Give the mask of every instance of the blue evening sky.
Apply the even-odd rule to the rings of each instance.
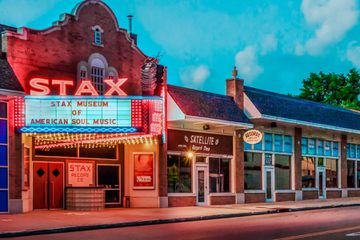
[[[346,73],[351,68],[360,68],[360,26],[359,22],[360,0],[187,0],[104,0],[114,11],[122,28],[128,28],[127,14],[134,14],[133,32],[138,34],[138,45],[147,55],[154,56],[161,54],[161,63],[168,67],[168,83],[219,93],[225,93],[225,79],[231,77],[231,70],[235,63],[239,71],[239,76],[244,79],[247,85],[282,93],[298,93],[302,79],[306,78],[310,72],[329,72]],[[0,23],[16,26],[26,26],[37,29],[47,28],[63,12],[69,13],[79,0],[0,0]]]

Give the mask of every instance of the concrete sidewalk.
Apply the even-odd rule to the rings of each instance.
[[[233,205],[198,207],[157,208],[108,209],[103,211],[89,212],[79,212],[63,210],[45,211],[33,211],[32,213],[0,215],[0,238],[9,237],[14,237],[39,234],[44,234],[99,229],[157,224],[204,220],[213,219],[248,216],[284,212],[310,210],[335,207],[360,206],[360,198],[348,198],[344,199],[310,200],[296,202],[266,203]]]

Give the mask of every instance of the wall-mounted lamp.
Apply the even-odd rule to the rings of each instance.
[[[203,130],[209,130],[210,128],[211,127],[207,124],[204,124],[203,126]]]

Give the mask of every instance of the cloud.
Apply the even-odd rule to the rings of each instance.
[[[299,55],[306,53],[313,55],[320,55],[326,47],[341,41],[348,31],[356,25],[359,12],[357,9],[357,0],[302,0],[301,9],[307,23],[311,26],[315,28],[315,35],[306,41],[305,44],[297,46],[295,49],[295,53]]]
[[[256,51],[256,46],[252,45],[246,46],[243,50],[238,52],[235,57],[236,65],[241,78],[243,78],[246,80],[251,81],[253,80],[259,75],[263,72],[263,68],[258,64],[258,59]]]
[[[276,50],[277,50],[278,45],[278,41],[274,34],[268,34],[266,35],[265,35],[261,43],[261,53],[262,55],[266,55],[267,53],[272,52]]]
[[[198,88],[196,87],[201,87],[205,81],[209,78],[210,74],[210,71],[207,65],[201,64],[202,65],[194,66],[190,66],[185,68],[180,71],[180,78],[183,83],[188,87],[193,87]]]
[[[359,68],[360,68],[360,44],[354,41],[349,44],[346,52],[346,56],[348,60],[352,63],[354,67]]]
[[[11,25],[18,27],[24,26],[30,22],[40,17],[50,9],[54,7],[56,3],[61,0],[49,0],[45,1],[41,0],[15,0],[17,1],[11,0],[0,0],[0,23]]]

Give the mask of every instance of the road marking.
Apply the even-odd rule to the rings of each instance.
[[[351,231],[360,229],[360,226],[356,226],[354,227],[343,228],[337,229],[324,231],[311,233],[299,235],[290,236],[281,238],[274,239],[277,240],[293,240],[306,238],[319,236],[336,233],[348,231]]]

